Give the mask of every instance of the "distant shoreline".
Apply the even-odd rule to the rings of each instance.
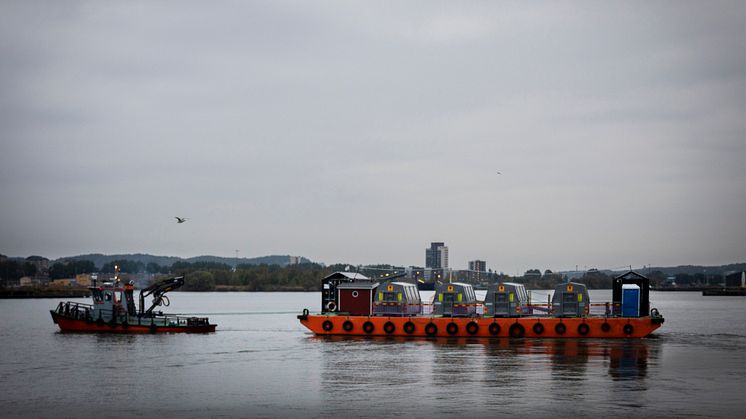
[[[86,288],[63,289],[17,288],[5,288],[0,290],[0,299],[12,299],[59,298],[86,298],[90,297],[90,291]],[[220,293],[229,292],[253,293],[266,292],[286,292],[290,293],[305,292],[318,292],[321,290],[308,290],[295,288],[285,289],[250,290],[245,287],[239,286],[219,286],[212,290],[177,290],[172,292],[193,292],[197,293],[206,292],[216,292]],[[665,288],[651,289],[651,291],[662,292],[701,292],[705,290],[710,290],[713,288],[695,287],[693,288]],[[545,289],[530,289],[533,291],[548,291]],[[611,290],[607,288],[600,288],[597,290]],[[474,289],[483,291],[485,289],[478,288]]]
[[[90,297],[90,291],[86,288],[60,289],[21,288],[5,288],[0,290],[0,299],[22,299],[45,298],[83,298]]]

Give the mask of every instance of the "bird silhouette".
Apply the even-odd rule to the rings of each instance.
[[[186,220],[187,222],[187,218],[179,217],[175,217],[177,221],[177,223],[179,223],[180,224],[185,222]]]

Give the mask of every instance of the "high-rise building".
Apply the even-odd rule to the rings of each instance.
[[[486,272],[487,268],[486,265],[486,261],[478,260],[468,261],[468,272],[467,276],[471,282],[478,282],[482,280],[486,276]]]
[[[426,249],[426,268],[439,268],[443,269],[448,268],[448,247],[442,242],[431,242],[430,248]]]
[[[486,265],[486,261],[479,260],[475,260],[473,261],[469,261],[468,264],[468,268],[470,271],[485,272],[486,272],[487,268]]]

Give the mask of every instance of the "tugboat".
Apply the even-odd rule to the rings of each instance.
[[[649,306],[649,279],[635,272],[631,271],[614,279],[612,302],[591,304],[586,285],[572,282],[557,285],[551,300],[543,304],[531,304],[521,284],[497,283],[490,287],[484,303],[477,301],[470,284],[456,283],[439,285],[432,304],[422,304],[418,295],[414,296],[399,284],[389,282],[382,284],[358,274],[338,272],[322,279],[322,311],[318,314],[310,314],[307,308],[298,317],[302,325],[318,335],[344,335],[418,337],[521,338],[644,338],[660,327],[665,320],[658,310]]]
[[[74,302],[60,302],[56,309],[50,311],[53,320],[63,332],[120,333],[124,334],[147,333],[207,333],[215,331],[216,324],[210,324],[208,318],[164,314],[154,309],[159,306],[167,306],[171,303],[165,294],[184,285],[184,277],[175,277],[163,280],[141,290],[139,296],[139,309],[135,307],[134,295],[134,285],[132,280],[124,285],[116,275],[113,279],[98,285],[95,280],[90,288],[93,305]],[[145,309],[145,298],[152,295],[153,299],[149,308]]]

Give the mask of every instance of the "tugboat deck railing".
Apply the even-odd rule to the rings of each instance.
[[[151,316],[134,316],[120,312],[116,313],[112,310],[98,309],[99,316],[94,318],[93,313],[94,309],[93,305],[75,302],[60,302],[55,310],[59,314],[74,319],[92,322],[103,321],[103,316],[118,323],[124,323],[150,326],[148,325],[178,327],[205,325],[209,324],[208,318],[170,314],[155,314]]]

